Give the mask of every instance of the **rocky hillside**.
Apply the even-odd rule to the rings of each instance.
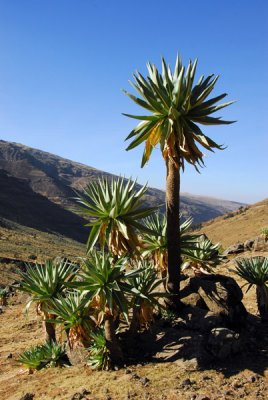
[[[213,242],[220,242],[224,248],[239,242],[243,243],[247,240],[252,239],[260,235],[262,228],[268,227],[268,199],[263,200],[263,201],[247,207],[243,207],[236,211],[228,213],[213,220],[204,223],[199,232],[205,233]]]
[[[110,179],[113,175],[79,163],[75,162],[35,149],[19,144],[4,141],[0,141],[0,181],[1,185],[0,198],[0,216],[23,225],[46,231],[54,231],[77,240],[84,240],[85,232],[82,227],[84,221],[72,212],[74,205],[73,196],[90,182],[104,176]],[[185,194],[181,194],[181,206],[184,214],[193,216],[195,223],[199,223],[237,209],[241,206],[241,203]],[[165,198],[164,192],[160,190],[149,188],[145,199],[148,204],[164,204]]]

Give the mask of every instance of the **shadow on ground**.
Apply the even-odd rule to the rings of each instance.
[[[215,320],[213,316],[206,317],[203,321],[199,319],[199,326],[197,326],[192,314],[186,312],[182,317],[171,322],[163,320],[157,321],[152,330],[139,334],[135,337],[129,337],[128,333],[123,339],[124,350],[128,355],[128,359],[130,364],[177,362],[179,363],[183,362],[188,363],[190,369],[202,371],[213,370],[223,373],[226,378],[230,377],[241,371],[248,370],[263,376],[268,366],[268,325],[261,323],[259,318],[253,315],[249,315],[246,327],[240,332],[240,336],[242,344],[241,350],[236,354],[232,354],[225,358],[221,359],[217,359],[210,351],[208,343],[209,331],[207,328],[209,325],[214,326]]]

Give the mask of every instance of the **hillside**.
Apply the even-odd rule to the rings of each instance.
[[[31,307],[26,319],[25,310],[27,295],[17,292],[9,298],[7,306],[1,307],[0,318],[0,395],[2,399],[12,400],[41,399],[69,400],[82,399],[108,400],[144,399],[151,400],[220,399],[233,400],[237,398],[266,400],[268,391],[267,385],[268,373],[267,369],[268,347],[266,334],[267,326],[258,322],[255,291],[252,287],[248,292],[244,286],[244,303],[255,325],[249,325],[253,336],[248,347],[232,359],[213,361],[203,359],[204,336],[195,328],[187,328],[184,324],[173,326],[168,320],[157,329],[157,323],[150,333],[141,336],[142,341],[137,344],[137,354],[145,352],[144,344],[155,341],[157,349],[151,358],[147,355],[140,363],[134,360],[125,367],[115,371],[94,371],[84,365],[75,365],[68,368],[48,368],[29,374],[17,361],[20,354],[31,346],[43,343],[43,330],[41,318],[36,316],[35,307]],[[24,266],[24,261],[33,262],[41,262],[50,257],[63,256],[75,261],[76,257],[84,256],[84,246],[63,236],[39,231],[2,218],[0,226],[0,286],[8,285],[15,279],[18,268]],[[250,236],[267,222],[268,199],[232,217],[221,217],[206,224],[204,231],[220,223],[222,235],[233,235],[233,242],[241,240],[239,234],[249,228]],[[219,268],[221,274],[230,275],[236,278],[241,287],[244,283],[241,278],[233,274],[233,260],[229,260]],[[267,252],[253,253],[249,252],[243,255],[249,257],[253,255],[268,256]],[[237,231],[234,226],[242,219],[244,223]]]
[[[213,242],[220,242],[224,248],[229,246],[238,242],[243,242],[259,235],[262,228],[268,227],[268,199],[267,199],[245,208],[243,210],[227,214],[210,221],[204,223],[199,232],[205,233]]]
[[[84,226],[85,222],[81,217],[51,201],[46,197],[34,192],[26,180],[10,176],[5,170],[0,170],[0,185],[1,189],[0,200],[0,225],[3,218],[24,226],[30,227],[41,231],[50,232],[54,232],[78,241],[84,242],[87,237],[87,232]]]
[[[154,327],[154,339],[159,347],[153,358],[141,363],[134,361],[122,369],[111,371],[94,371],[84,365],[75,365],[68,368],[48,368],[29,374],[17,361],[20,354],[31,346],[43,343],[44,334],[40,317],[36,317],[35,306],[31,307],[26,318],[25,314],[26,294],[17,293],[10,297],[6,307],[1,307],[0,318],[0,393],[1,399],[14,400],[24,400],[29,399],[46,400],[50,399],[61,400],[89,399],[93,400],[136,400],[140,399],[155,400],[183,400],[188,399],[213,400],[220,399],[233,400],[239,398],[250,400],[266,400],[268,392],[267,381],[268,377],[267,364],[268,360],[266,326],[258,323],[255,316],[257,312],[254,287],[247,291],[244,286],[244,303],[255,325],[249,325],[254,334],[248,347],[232,359],[202,362],[203,337],[196,328],[188,329],[183,325],[173,326],[166,320],[167,327],[161,325],[159,332]],[[10,284],[10,280],[14,279],[18,267],[23,265],[22,260],[33,260],[35,255],[38,261],[44,260],[48,254],[52,256],[61,254],[69,257],[83,255],[84,249],[76,243],[58,236],[37,231],[30,228],[21,227],[15,223],[9,226],[7,221],[3,220],[7,227],[0,227],[0,263],[1,285]],[[233,268],[232,260],[221,266],[221,273],[228,275]],[[137,346],[137,352],[144,352],[144,341]],[[244,283],[241,278],[236,277],[240,286]],[[18,260],[3,259],[8,256],[14,257]],[[268,254],[262,252],[253,254],[267,256]],[[250,258],[252,252],[245,255]],[[152,340],[151,332],[148,337]]]
[[[4,141],[0,141],[0,182],[1,186],[0,199],[0,216],[23,225],[48,232],[55,232],[83,242],[86,234],[82,219],[73,213],[75,191],[80,191],[90,182],[103,176],[110,179],[114,176],[106,172],[35,149],[19,144]],[[181,207],[184,214],[193,216],[195,223],[199,223],[239,208],[241,203],[181,193]],[[152,205],[165,204],[165,192],[157,189],[149,188],[145,197],[145,203]]]

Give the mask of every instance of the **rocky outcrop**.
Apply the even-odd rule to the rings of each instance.
[[[258,237],[257,237],[254,243],[253,247],[254,251],[268,251],[268,238],[266,236],[262,235]]]
[[[225,250],[223,254],[226,256],[227,255],[238,254],[245,251],[244,244],[242,243],[239,243],[235,244],[231,246],[227,249]]]
[[[246,241],[243,243],[240,242],[233,245],[229,247],[225,250],[223,254],[226,256],[229,255],[237,254],[241,253],[245,251],[268,251],[268,238],[264,235],[260,235],[254,239],[250,239]]]
[[[254,243],[254,239],[250,239],[244,242],[244,251],[252,250]]]
[[[215,358],[219,359],[223,359],[227,358],[232,355],[239,353],[243,350],[243,343],[241,339],[239,334],[229,329],[225,328],[215,328],[210,331],[207,343],[206,348]]]
[[[247,312],[242,302],[243,294],[241,289],[233,278],[218,274],[211,274],[207,275],[202,275],[189,278],[181,282],[181,301],[185,304],[195,307],[198,307],[211,312],[215,315],[221,316],[225,325],[239,331],[246,324]]]

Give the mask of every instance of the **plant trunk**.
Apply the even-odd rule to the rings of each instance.
[[[46,321],[46,320],[44,321],[43,322],[44,328],[46,336],[46,341],[49,342],[56,342],[56,335],[55,328],[55,324]]]
[[[172,295],[168,300],[168,304],[170,308],[177,309],[180,307],[180,297],[179,293],[180,287],[180,275],[181,257],[180,234],[180,222],[179,218],[180,208],[180,173],[179,169],[171,159],[168,159],[166,163],[167,168],[166,183],[166,205],[167,227],[168,260],[167,291]]]
[[[130,325],[130,331],[132,335],[136,335],[138,331],[139,326],[138,321],[138,310],[134,305],[133,307],[133,312],[132,319]]]
[[[123,360],[123,355],[122,350],[116,336],[115,331],[115,327],[113,318],[112,314],[105,317],[105,320],[104,325],[106,344],[107,342],[107,347],[110,352],[111,362],[115,365],[121,364]]]
[[[256,291],[257,305],[258,309],[262,322],[267,322],[268,320],[268,296],[267,289],[265,285],[261,285],[256,287]]]

